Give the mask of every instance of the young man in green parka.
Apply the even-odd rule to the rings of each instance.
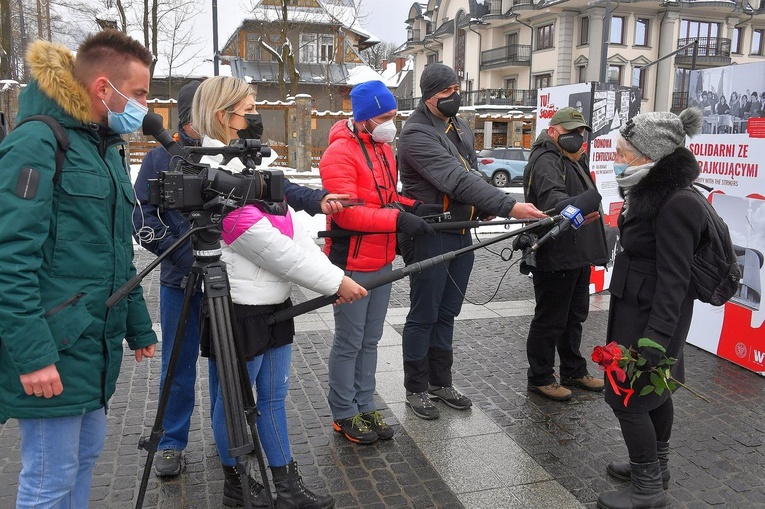
[[[145,114],[152,56],[141,44],[118,31],[104,31],[87,37],[78,49],[77,59],[63,46],[37,40],[26,54],[32,78],[19,97],[18,123],[33,115],[50,115],[66,130],[70,144],[59,176],[55,176],[57,143],[51,128],[41,121],[28,121],[10,133],[0,146],[0,347],[0,424],[13,417],[19,420],[22,465],[16,508],[87,507],[93,468],[106,440],[106,406],[116,387],[125,338],[137,361],[153,356],[156,339],[140,285],[114,307],[108,308],[105,300],[135,274],[131,234],[134,197],[125,156],[125,142],[120,135],[138,130]]]

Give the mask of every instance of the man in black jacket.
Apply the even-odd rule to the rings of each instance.
[[[471,220],[480,214],[518,218],[541,218],[546,217],[533,204],[521,203],[487,183],[476,169],[477,165],[473,134],[465,121],[456,117],[461,103],[459,80],[452,69],[442,64],[431,64],[425,68],[420,81],[422,100],[403,128],[398,149],[399,171],[404,195],[428,204],[435,204],[451,212],[453,220]],[[453,340],[454,318],[459,314],[473,263],[473,254],[469,253],[410,277],[410,309],[402,336],[407,406],[420,418],[431,420],[439,418],[439,411],[430,399],[439,400],[452,407],[461,410],[470,409],[471,401],[452,386]],[[416,262],[471,245],[471,239],[467,230],[438,231],[435,238],[414,237],[412,258]]]
[[[536,267],[532,267],[536,306],[527,341],[528,371],[528,390],[556,401],[564,401],[572,398],[572,392],[562,385],[572,386],[592,391],[603,391],[604,381],[588,374],[586,361],[580,353],[582,326],[588,315],[590,271],[591,265],[605,265],[607,261],[607,249],[604,229],[598,211],[587,216],[587,222],[578,229],[568,228],[558,238],[541,246],[536,254]],[[548,129],[540,134],[533,145],[528,164],[524,170],[524,198],[543,210],[553,209],[559,203],[595,188],[583,149],[583,131],[591,131],[582,114],[572,107],[559,109],[552,118]],[[555,381],[554,371],[556,347],[560,358],[561,385]]]

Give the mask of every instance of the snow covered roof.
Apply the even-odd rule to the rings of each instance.
[[[329,82],[335,85],[351,85],[372,79],[383,80],[380,75],[367,66],[348,63],[344,64],[336,63],[325,64],[321,63],[298,63],[297,68],[300,75],[300,84],[317,84],[322,85]],[[231,59],[232,75],[243,77],[247,76],[252,83],[278,83],[278,66],[277,62],[255,61],[247,61],[239,59]],[[369,71],[361,70],[354,70],[358,67],[364,67]],[[361,78],[367,76],[366,80]]]
[[[346,81],[348,85],[354,85],[370,81],[385,81],[382,75],[367,65],[360,65],[350,69],[348,77]]]
[[[312,7],[290,6],[287,12],[288,22],[335,25],[339,24],[361,36],[365,44],[375,44],[381,42],[376,36],[361,26],[358,10],[353,0],[316,0],[319,7]],[[239,26],[243,25],[245,21],[250,20],[273,23],[282,21],[281,8],[261,4],[262,0],[260,0]],[[234,36],[235,32],[229,35]]]

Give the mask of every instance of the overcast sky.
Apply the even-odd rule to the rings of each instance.
[[[393,42],[397,46],[406,41],[406,26],[405,21],[407,17],[414,0],[363,0],[362,4],[362,11],[365,16],[362,22],[364,26],[381,40],[385,42]]]
[[[406,19],[414,0],[361,0],[362,26],[382,41],[394,43],[396,47],[406,41]],[[195,0],[201,3],[200,13],[194,18],[194,33],[199,34],[200,42],[196,52],[198,56],[194,62],[179,69],[177,74],[212,75],[212,64],[210,60],[212,53],[212,0]],[[218,0],[218,30],[219,36],[218,45],[221,50],[228,38],[240,24],[247,12],[248,0]],[[166,75],[166,67],[160,60],[157,71],[158,75]],[[221,74],[227,73],[228,66],[221,66]],[[189,67],[195,67],[195,71],[190,71]]]

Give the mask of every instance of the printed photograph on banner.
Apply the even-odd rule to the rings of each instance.
[[[739,284],[738,292],[732,297],[731,301],[755,311],[760,310],[762,291],[762,273],[765,250],[765,201],[755,199],[718,194],[712,196],[712,203],[718,213],[725,221],[728,226],[742,273],[742,278]]]
[[[756,63],[745,64],[694,71],[680,69],[676,72],[683,74],[676,81],[677,86],[686,86],[688,93],[688,106],[697,106],[702,109],[704,120],[702,134],[730,135],[737,134],[747,135],[750,130],[762,131],[762,121],[755,120],[764,118],[765,86],[765,63]],[[764,137],[764,133],[757,137]]]

